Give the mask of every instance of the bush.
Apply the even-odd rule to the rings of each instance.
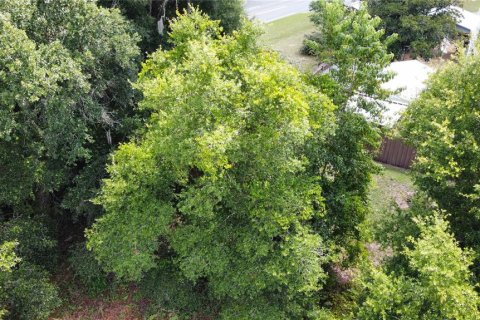
[[[148,272],[139,284],[141,295],[151,301],[150,312],[157,314],[161,309],[164,313],[166,310],[171,311],[178,315],[187,317],[199,311],[206,312],[207,306],[207,301],[206,297],[202,295],[202,284],[195,285],[195,284],[181,276],[173,264],[165,262],[157,269]]]
[[[407,319],[411,320],[432,319],[480,319],[480,299],[472,282],[472,276],[470,268],[473,262],[472,251],[460,248],[458,243],[450,232],[448,223],[441,214],[433,212],[431,217],[420,217],[414,219],[419,232],[416,237],[409,236],[405,240],[404,250],[395,254],[403,255],[406,261],[402,269],[396,267],[394,271],[372,267],[363,280],[365,290],[356,319],[366,320],[375,319]]]
[[[0,243],[7,241],[17,241],[19,244],[15,251],[18,257],[28,263],[40,266],[50,271],[56,267],[58,259],[57,243],[49,229],[44,222],[44,218],[40,217],[31,218],[29,217],[18,217],[5,223],[0,226]]]
[[[38,320],[47,319],[51,312],[61,304],[57,289],[54,285],[49,282],[49,274],[37,266],[27,263],[20,263],[19,268],[7,274],[2,277],[2,283],[0,287],[0,297],[5,300],[8,312],[6,319],[31,320],[33,319]]]
[[[75,280],[81,283],[81,284],[89,295],[95,296],[106,290],[109,284],[107,274],[102,269],[91,252],[86,249],[84,242],[76,244],[70,252],[69,263],[73,270]]]
[[[14,250],[18,243],[16,242],[6,242],[0,245],[0,284],[2,284],[0,287],[0,319],[3,319],[7,312],[5,304],[6,297],[6,293],[2,289],[5,281],[12,268],[19,262],[19,258],[15,255]]]

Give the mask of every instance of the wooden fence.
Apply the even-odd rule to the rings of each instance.
[[[375,160],[385,164],[387,164],[398,167],[408,169],[411,165],[415,157],[415,149],[407,145],[399,139],[390,139],[385,137],[382,142],[379,153]]]

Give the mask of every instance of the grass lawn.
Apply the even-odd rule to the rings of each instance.
[[[394,203],[403,208],[407,208],[409,204],[408,201],[412,196],[415,190],[409,171],[387,165],[383,165],[383,172],[374,176],[369,195],[372,212],[367,216],[362,229],[364,238],[367,242],[374,241],[375,234],[388,218],[388,215],[392,213],[392,206]]]
[[[383,214],[394,201],[401,206],[407,205],[407,201],[414,191],[414,186],[409,172],[410,171],[390,166],[384,165],[384,171],[378,175],[374,176],[373,183],[370,192],[370,200],[374,214]]]
[[[305,71],[311,71],[316,64],[316,60],[312,57],[303,55],[300,52],[305,35],[314,32],[314,26],[309,18],[309,13],[302,13],[286,17],[264,25],[265,33],[260,39],[260,43],[279,52],[285,59],[302,70]]]
[[[463,3],[463,7],[464,9],[475,13],[479,11],[480,9],[480,0],[464,0]]]

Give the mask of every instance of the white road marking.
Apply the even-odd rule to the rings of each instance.
[[[257,14],[260,15],[268,13],[273,12],[287,8],[287,6],[282,6],[272,9],[258,12]]]

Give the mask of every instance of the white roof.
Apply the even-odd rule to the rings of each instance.
[[[361,6],[361,0],[344,0],[345,7],[346,6],[356,10],[359,10]]]
[[[476,14],[459,7],[455,6],[451,7],[455,9],[460,13],[460,16],[457,22],[457,26],[458,26],[471,32],[472,32],[476,31],[480,29],[480,16]]]
[[[389,97],[383,104],[386,108],[384,115],[384,124],[393,124],[400,118],[401,114],[407,107],[426,87],[425,83],[429,76],[429,75],[435,71],[427,65],[417,60],[410,60],[406,61],[401,61],[393,62],[390,66],[385,69],[388,71],[393,71],[396,75],[389,81],[383,84],[382,88],[393,91],[402,90],[402,91]]]

